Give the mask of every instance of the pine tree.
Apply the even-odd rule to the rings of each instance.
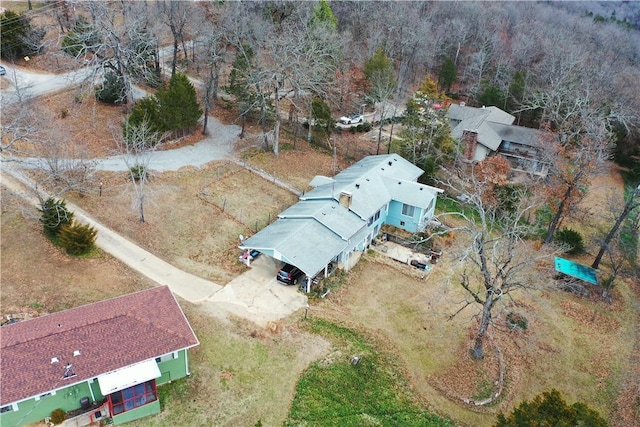
[[[62,227],[59,236],[59,241],[62,247],[64,247],[67,253],[71,255],[82,255],[88,253],[94,246],[96,238],[97,232],[94,228],[89,225],[84,225],[74,222],[72,224]]]
[[[176,72],[170,81],[168,87],[158,90],[156,95],[159,105],[158,115],[165,131],[182,131],[187,130],[196,126],[202,112],[198,105],[196,92],[194,87],[185,74]]]
[[[66,208],[66,202],[63,200],[56,200],[53,198],[49,198],[44,202],[39,210],[42,213],[40,221],[43,226],[45,235],[47,235],[51,240],[57,238],[62,227],[71,224],[73,217],[73,213]]]
[[[160,136],[166,128],[165,123],[161,120],[159,101],[155,96],[151,95],[143,98],[136,103],[133,107],[123,126],[123,133],[124,139],[128,142],[132,142],[131,140],[136,134],[136,130],[143,126],[147,127],[150,135],[156,136],[149,141],[151,146],[156,145]]]
[[[569,406],[565,401],[558,390],[553,389],[537,396],[530,402],[525,401],[516,408],[506,418],[501,412],[498,416],[497,422],[493,427],[545,426],[573,426],[606,427],[608,424],[597,412],[579,401]]]
[[[453,84],[455,83],[457,72],[455,64],[453,60],[449,57],[446,57],[442,65],[440,70],[438,82],[440,86],[443,91],[448,92]]]

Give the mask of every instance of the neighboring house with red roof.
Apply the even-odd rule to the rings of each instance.
[[[535,129],[514,125],[515,117],[494,106],[478,108],[464,105],[451,104],[446,115],[450,122],[452,136],[461,141],[464,160],[472,162],[479,162],[490,156],[501,155],[509,161],[512,169],[516,171],[525,172],[543,176],[547,174],[549,165],[544,161],[542,142],[550,136],[544,132]]]
[[[115,425],[161,412],[156,386],[190,375],[187,350],[200,344],[169,287],[163,286],[0,327],[0,424],[4,427],[24,425],[46,419],[57,407],[67,412],[83,409],[89,412],[88,422],[110,417]]]

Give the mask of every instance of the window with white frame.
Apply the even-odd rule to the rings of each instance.
[[[413,217],[415,212],[415,207],[407,204],[403,204],[402,207],[402,215],[406,216]]]

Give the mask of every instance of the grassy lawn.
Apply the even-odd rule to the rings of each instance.
[[[200,342],[200,346],[189,352],[192,376],[158,388],[163,412],[155,416],[129,423],[132,427],[163,426],[252,426],[260,421],[265,426],[281,425],[287,414],[288,409],[299,375],[312,361],[323,357],[329,350],[329,343],[323,338],[297,328],[295,319],[281,324],[277,330],[265,330],[243,320],[228,322],[213,319],[199,307],[183,302],[183,308]]]
[[[377,425],[394,426],[453,426],[451,421],[431,414],[423,408],[415,398],[404,375],[402,368],[392,356],[379,350],[374,340],[363,333],[322,319],[310,319],[305,324],[305,328],[332,341],[333,349],[329,356],[312,364],[305,372],[297,384],[296,393],[286,425],[333,426],[373,426]],[[361,360],[354,365],[352,357],[357,355]]]

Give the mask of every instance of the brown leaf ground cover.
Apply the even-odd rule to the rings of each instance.
[[[637,415],[637,384],[629,380],[629,372],[637,372],[638,288],[633,282],[621,283],[615,293],[614,306],[550,290],[524,296],[517,309],[526,316],[530,327],[525,332],[493,331],[493,339],[499,346],[506,363],[506,386],[501,400],[484,410],[460,403],[460,398],[484,397],[491,392],[498,365],[494,356],[480,362],[469,360],[468,350],[476,320],[470,307],[451,320],[449,316],[465,298],[456,283],[452,259],[446,255],[425,281],[403,273],[397,268],[367,255],[348,277],[346,285],[310,309],[313,315],[339,319],[387,339],[388,349],[402,359],[413,386],[427,407],[467,425],[490,425],[497,410],[506,410],[552,386],[561,389],[568,401],[583,400],[620,426]],[[237,235],[255,232],[254,222],[270,218],[274,211],[295,201],[294,196],[231,164],[215,163],[201,169],[189,168],[152,176],[145,224],[140,224],[131,203],[130,185],[125,174],[101,173],[97,176],[104,184],[102,196],[68,196],[112,228],[183,269],[224,284],[245,268],[237,263]],[[185,382],[184,401],[153,420],[156,425],[174,425],[182,420],[185,412],[194,414],[191,420],[200,425],[245,425],[260,418],[278,423],[286,412],[298,372],[328,347],[307,335],[298,333],[290,321],[271,336],[238,320],[231,329],[188,307],[187,313],[197,332],[207,336],[193,358],[196,383]],[[69,307],[152,286],[109,257],[98,252],[88,259],[71,259],[50,245],[41,234],[33,212],[2,191],[2,313],[31,310],[35,314]],[[75,101],[74,94],[59,94],[43,104],[67,127],[75,142],[96,156],[111,154],[110,124],[122,119],[121,109]],[[354,160],[341,158],[336,163],[328,152],[298,141],[294,151],[285,140],[280,157],[256,150],[244,156],[245,160],[304,190],[315,174],[330,175]],[[618,188],[619,181],[605,175],[598,188]],[[375,149],[371,142],[353,141],[368,150]],[[287,373],[273,383],[273,372]],[[69,108],[65,118],[56,113]],[[496,354],[489,345],[487,354]]]

